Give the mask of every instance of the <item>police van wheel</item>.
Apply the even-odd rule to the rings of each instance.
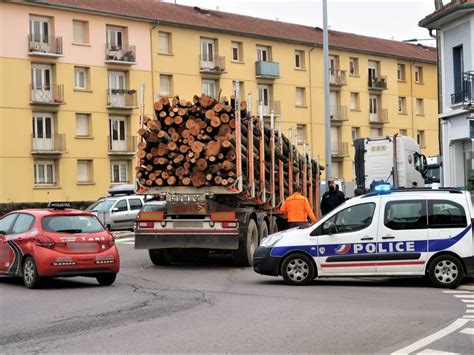
[[[257,225],[253,219],[251,219],[248,224],[247,233],[243,240],[240,239],[238,249],[233,253],[234,261],[237,265],[242,266],[253,266],[253,257],[255,250],[259,244],[259,234],[258,230]]]
[[[149,252],[150,259],[154,265],[159,266],[166,266],[171,264],[172,262],[172,257],[171,252],[167,249],[150,249]]]
[[[281,273],[286,283],[292,285],[306,285],[310,283],[315,277],[315,268],[311,258],[304,254],[293,254],[285,258],[282,265],[281,269]]]
[[[461,282],[464,276],[463,266],[462,265],[458,258],[450,255],[440,255],[431,262],[428,274],[430,280],[433,285],[437,287],[446,288],[456,288]]]

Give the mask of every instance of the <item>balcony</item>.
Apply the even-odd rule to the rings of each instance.
[[[274,112],[275,117],[280,116],[281,114],[281,105],[280,101],[271,100],[266,103],[268,104],[260,104],[259,100],[257,100],[255,106],[252,110],[252,114],[258,115],[259,117],[261,110],[264,117],[268,117],[268,119],[272,111]]]
[[[388,110],[386,109],[381,109],[376,113],[369,113],[369,123],[372,124],[384,124],[389,122],[388,117]]]
[[[369,76],[368,84],[368,88],[372,90],[386,90],[387,88],[387,81],[386,76],[379,76],[374,78]]]
[[[215,74],[219,75],[226,72],[225,69],[225,57],[223,56],[215,56],[201,55],[199,56],[200,62],[200,72],[202,73],[211,74]]]
[[[36,155],[58,155],[64,153],[66,150],[66,134],[54,134],[49,138],[40,138],[32,136],[32,143],[31,154]]]
[[[108,155],[133,155],[136,153],[137,145],[137,136],[130,136],[122,137],[125,139],[114,139],[110,136],[108,136]]]
[[[331,123],[341,123],[348,120],[347,107],[348,106],[331,105],[330,108],[330,117]]]
[[[346,71],[344,70],[330,70],[330,85],[335,86],[343,86],[347,85],[346,78]]]
[[[331,157],[334,159],[340,159],[349,156],[348,150],[348,143],[346,142],[331,142]]]
[[[114,64],[131,65],[136,64],[136,50],[135,46],[124,44],[118,46],[107,44],[105,51],[105,63],[110,64]]]
[[[50,57],[55,58],[63,56],[62,37],[48,36],[38,36],[29,34],[28,37],[28,55],[33,56]]]
[[[107,108],[114,109],[132,109],[137,107],[136,90],[118,89],[107,89]]]
[[[462,105],[463,108],[469,110],[474,110],[474,71],[464,72],[462,84],[462,90],[458,92],[451,94],[451,105]]]
[[[267,79],[276,79],[280,77],[279,74],[279,63],[267,61],[258,61],[254,64],[256,64],[256,78]]]
[[[40,86],[35,85],[31,84],[30,87],[30,104],[41,105],[60,105],[64,104],[64,85]]]

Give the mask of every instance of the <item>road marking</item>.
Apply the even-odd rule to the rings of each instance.
[[[468,320],[469,319],[473,319],[474,321],[474,315],[464,315],[463,318],[464,319]]]
[[[471,293],[470,291],[460,290],[446,290],[442,292],[449,294],[454,294],[458,293],[462,294]]]
[[[461,298],[474,299],[474,295],[470,294],[470,295],[461,294],[463,295],[454,295],[454,297],[459,298]]]
[[[474,313],[474,310],[469,309],[465,311],[467,312],[465,313]]]
[[[466,328],[461,331],[459,332],[465,334],[474,335],[474,328]]]
[[[451,324],[445,328],[416,342],[397,351],[391,354],[405,354],[414,352],[442,338],[448,335],[462,327],[470,321],[467,319],[457,319]],[[471,317],[469,316],[463,316],[466,317]]]
[[[462,300],[462,302],[467,303],[474,303],[474,300]]]
[[[450,355],[459,354],[457,353],[447,352],[436,350],[428,349],[426,349],[422,351],[417,353],[418,354],[443,354]]]
[[[474,308],[474,304],[467,304],[466,307],[469,308]]]
[[[118,244],[126,244],[130,245],[135,243],[134,242],[135,238],[133,237],[131,238],[127,238],[117,239],[114,241]]]

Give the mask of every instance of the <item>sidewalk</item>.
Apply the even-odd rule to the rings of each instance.
[[[465,277],[465,278],[463,282],[457,289],[460,290],[474,291],[474,277],[470,276],[471,277]]]

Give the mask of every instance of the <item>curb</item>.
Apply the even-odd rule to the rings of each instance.
[[[461,290],[474,291],[474,277],[467,277],[463,280],[465,281],[456,289]]]

